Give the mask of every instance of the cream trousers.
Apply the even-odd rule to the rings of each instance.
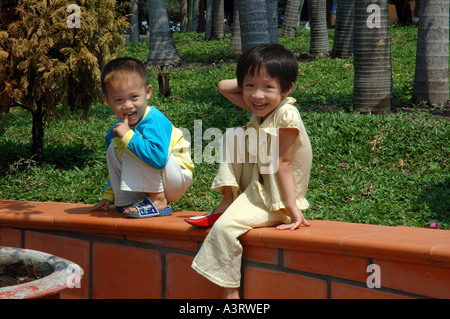
[[[108,170],[111,184],[114,191],[115,201],[115,206],[122,207],[131,205],[144,199],[147,193],[155,193],[164,192],[166,198],[168,202],[173,202],[179,199],[192,184],[193,180],[192,176],[187,169],[182,168],[172,153],[164,169],[158,170],[144,164],[133,157],[126,151],[123,152],[123,157],[115,150],[112,142],[107,151],[107,158]]]
[[[270,212],[261,201],[252,181],[258,176],[258,169],[256,164],[248,163],[221,163],[216,177],[211,187],[221,193],[224,186],[231,186],[235,195],[235,200],[213,226],[203,243],[192,264],[192,268],[212,282],[226,288],[235,288],[240,287],[241,273],[242,246],[238,237],[255,227],[273,226],[282,223],[290,223],[290,218],[285,210]]]

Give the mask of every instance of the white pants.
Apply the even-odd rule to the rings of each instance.
[[[192,176],[188,170],[180,166],[173,154],[171,154],[167,163],[164,169],[160,170],[150,167],[137,160],[126,151],[123,152],[123,158],[121,158],[119,153],[115,151],[113,143],[107,149],[107,161],[110,180],[115,196],[115,206],[122,207],[131,205],[144,199],[147,193],[157,193],[164,192],[166,198],[168,202],[173,202],[179,199],[192,184],[193,180]]]

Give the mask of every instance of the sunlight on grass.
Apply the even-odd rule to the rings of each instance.
[[[308,197],[311,205],[305,213],[308,219],[321,219],[363,223],[427,227],[433,222],[439,222],[442,228],[450,229],[449,120],[432,111],[418,112],[410,103],[414,73],[416,28],[393,26],[392,30],[393,102],[397,108],[407,108],[408,112],[389,115],[363,115],[351,111],[353,100],[353,59],[340,59],[318,58],[314,61],[299,61],[299,78],[291,96],[295,97],[312,144],[314,157]],[[45,162],[40,168],[30,158],[31,128],[31,116],[23,110],[13,108],[6,118],[6,129],[0,140],[0,199],[73,202],[93,204],[101,199],[101,191],[108,180],[104,147],[104,134],[116,120],[109,108],[102,103],[94,103],[85,121],[77,114],[67,114],[57,119],[47,119],[45,125]],[[171,96],[165,98],[158,95],[157,70],[149,70],[149,80],[154,89],[150,105],[156,105],[176,126],[188,129],[194,138],[194,120],[202,120],[202,132],[211,127],[219,128],[224,133],[226,128],[245,125],[249,117],[248,113],[232,105],[217,92],[217,84],[221,79],[234,77],[236,55],[229,50],[229,37],[220,41],[203,41],[203,34],[178,34],[173,35],[182,59],[188,63],[184,68],[170,71]],[[207,211],[219,202],[220,196],[209,189],[218,164],[196,163],[194,184],[178,202],[172,204],[175,209]],[[280,43],[299,54],[309,49],[309,34],[302,29],[295,38],[280,39]],[[127,54],[146,61],[149,42],[129,45]],[[203,148],[213,141],[201,136]]]

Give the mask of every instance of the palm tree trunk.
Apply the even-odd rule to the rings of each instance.
[[[267,17],[266,0],[239,0],[239,14],[241,30],[242,48],[242,53],[259,44],[269,43],[269,30]]]
[[[422,0],[421,4],[416,57],[416,65],[413,92],[413,104],[423,100],[429,104],[436,106],[443,106],[449,98],[449,0],[430,0],[426,1]]]
[[[212,39],[215,40],[219,40],[224,38],[224,0],[212,0]]]
[[[295,31],[298,27],[299,19],[299,14],[303,6],[304,0],[288,0],[286,6],[284,17],[284,21],[280,30],[280,37],[295,37]]]
[[[206,5],[205,28],[205,40],[209,41],[212,37],[212,1],[214,0],[206,0]]]
[[[386,0],[355,0],[355,7],[354,30],[354,72],[355,76],[354,81],[354,107],[358,110],[365,113],[369,112],[374,113],[390,112],[391,103],[392,85],[391,48],[390,28],[389,23],[388,5]]]
[[[267,16],[269,35],[269,42],[272,43],[278,43],[278,4],[276,0],[266,0]]]
[[[182,6],[180,12],[180,32],[188,32],[188,3],[185,1]]]
[[[188,5],[188,13],[187,28],[187,32],[192,32],[192,27],[194,11],[194,0],[189,0]]]
[[[241,53],[242,51],[241,37],[240,30],[239,8],[239,2],[238,0],[234,0],[233,17],[233,24],[232,35],[230,45],[230,50],[236,53]]]
[[[174,43],[170,29],[165,0],[149,0],[149,31],[150,29],[149,44],[150,47],[147,60],[147,65],[149,65],[164,67],[171,67],[179,65],[181,61],[180,57]]]
[[[336,21],[336,25],[333,45],[332,54],[331,54],[333,58],[342,58],[346,59],[351,57],[353,54],[353,34],[354,16],[354,12],[355,0],[337,0]]]
[[[308,2],[310,25],[311,31],[310,50],[310,54],[320,54],[329,55],[330,47],[328,39],[327,24],[326,0],[312,0]]]
[[[130,42],[139,42],[139,25],[138,4],[138,0],[131,0],[130,3],[131,7],[130,8],[130,12],[131,14],[130,19],[131,29]]]
[[[199,1],[201,0],[194,0],[193,7],[193,14],[192,23],[191,27],[190,32],[197,32],[198,27],[199,13]]]

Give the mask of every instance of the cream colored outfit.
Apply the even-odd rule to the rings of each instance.
[[[277,133],[279,128],[297,128],[299,133],[294,146],[294,156],[291,164],[297,205],[301,210],[310,207],[305,197],[307,191],[312,160],[312,152],[310,142],[297,108],[293,105],[295,99],[288,97],[260,124],[260,118],[253,116],[247,126],[247,131],[252,132],[246,135],[245,161],[233,159],[221,163],[211,188],[221,193],[224,186],[231,186],[235,200],[213,226],[192,264],[192,268],[211,281],[220,286],[228,288],[236,288],[240,286],[240,273],[242,250],[238,237],[255,227],[271,226],[282,223],[290,223],[290,218],[282,197],[276,174],[277,164],[273,161],[278,158],[278,148],[272,147],[278,139]],[[225,143],[226,151],[231,152],[230,148],[235,148],[234,143]],[[269,163],[266,157],[262,162],[261,157],[266,151],[270,159]],[[257,142],[256,145],[252,134],[256,134]],[[242,157],[241,153],[236,157]]]

